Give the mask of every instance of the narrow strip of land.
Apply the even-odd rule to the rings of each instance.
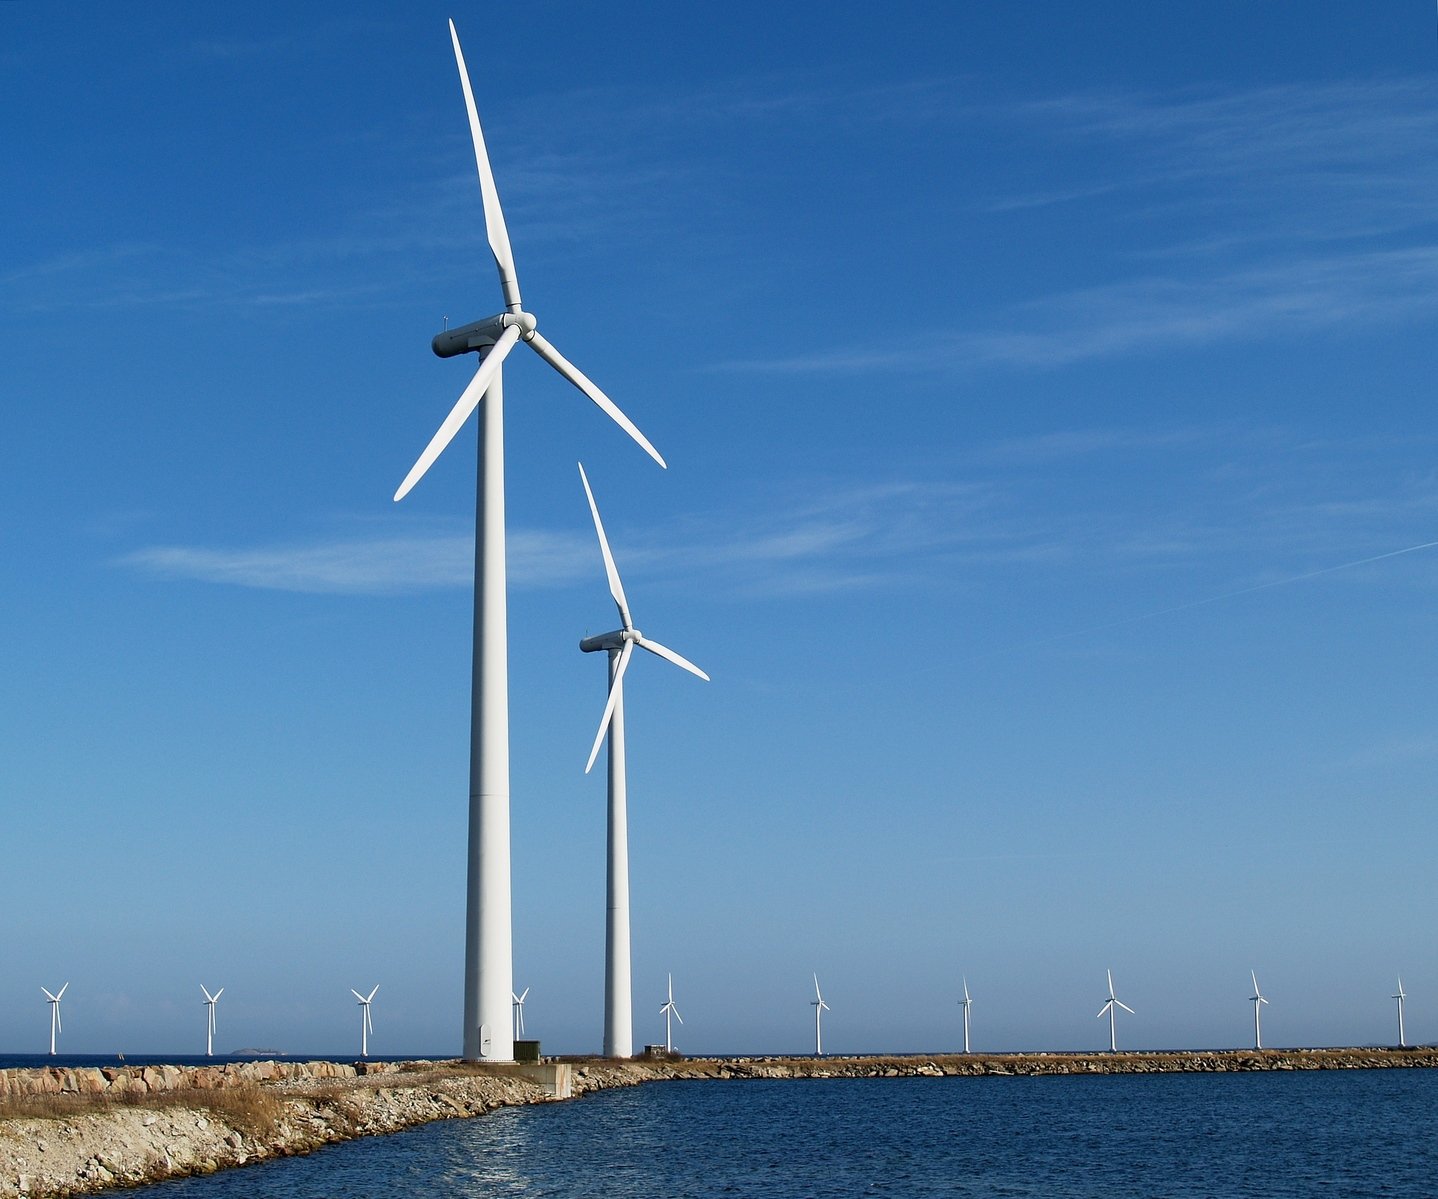
[[[662,1080],[1021,1076],[1438,1067],[1438,1049],[1349,1049],[1249,1051],[973,1054],[798,1058],[770,1056],[629,1061],[576,1059],[535,1066],[490,1066],[451,1062],[367,1063],[251,1063],[195,1068],[168,1066],[0,1071],[0,1198],[50,1199],[217,1170],[314,1150],[330,1143],[399,1130],[435,1120],[481,1115],[498,1107],[551,1101],[605,1088]]]

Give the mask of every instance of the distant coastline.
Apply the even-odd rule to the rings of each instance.
[[[756,1079],[933,1078],[1423,1068],[1438,1066],[1438,1047],[1070,1053],[1037,1053],[637,1059],[621,1062],[594,1058],[552,1059],[537,1065],[488,1065],[446,1061],[336,1063],[259,1061],[197,1066],[48,1067],[0,1070],[0,1199],[49,1197],[93,1193],[311,1151],[326,1144],[396,1131],[431,1121],[479,1115],[499,1107],[554,1101],[597,1090],[649,1082]]]

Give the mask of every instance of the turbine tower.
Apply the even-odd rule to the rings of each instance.
[[[623,680],[633,649],[636,645],[708,681],[709,676],[682,656],[647,637],[634,627],[621,582],[583,464],[578,466],[599,542],[611,592],[619,613],[621,629],[579,641],[582,652],[607,651],[609,663],[609,695],[584,772],[590,772],[607,732],[609,741],[605,999],[603,1053],[608,1058],[627,1058],[633,1055],[626,768],[624,729]]]
[[[378,989],[377,984],[366,997],[362,995],[356,990],[351,989],[362,1010],[362,1037],[361,1058],[367,1057],[367,1038],[373,1030],[370,1009],[372,1001]]]
[[[68,980],[57,992],[52,994],[48,989],[40,987],[51,1007],[51,1022],[49,1056],[56,1056],[56,1036],[63,1031],[60,1013],[60,1001],[68,986]]]
[[[477,406],[481,408],[477,476],[474,617],[463,1053],[465,1060],[512,1060],[513,1049],[508,1007],[513,991],[509,793],[509,756],[503,428],[502,362],[521,339],[638,442],[663,467],[664,460],[614,403],[536,331],[536,318],[523,309],[511,248],[457,32],[451,20],[449,26],[473,142],[488,240],[498,271],[505,312],[436,335],[431,346],[440,358],[475,352],[481,360],[476,373],[395,494],[396,502],[404,497],[431,466]]]
[[[810,1002],[810,1006],[815,1006],[816,1026],[816,1043],[815,1056],[823,1056],[821,1017],[823,1011],[830,1010],[828,1005],[823,1000],[816,974],[814,974],[814,981],[816,993],[816,999]]]
[[[1133,1009],[1117,999],[1115,994],[1111,970],[1107,970],[1109,998],[1096,1016],[1100,1018],[1107,1014],[1109,1018],[1110,1044],[1110,1052],[1116,1052],[1115,1008],[1121,1008],[1131,1014],[1135,1014]]]
[[[959,1003],[962,1009],[963,1019],[963,1052],[966,1054],[970,1052],[970,1009],[972,1002],[967,986],[966,976],[963,981],[963,998]]]
[[[514,1020],[513,1036],[516,1041],[524,1035],[524,1025],[523,1006],[530,988],[526,987],[524,991],[516,995],[512,994],[512,1001]]]
[[[683,1024],[682,1016],[678,1012],[673,996],[672,979],[672,973],[668,977],[668,997],[666,1002],[659,1011],[665,1016],[666,1030],[665,1048],[667,1053],[672,1053],[671,1016]]]
[[[1261,1006],[1269,1003],[1268,999],[1262,995],[1256,979],[1256,973],[1251,970],[1251,979],[1253,983],[1254,993],[1250,1000],[1253,1004],[1255,1050],[1262,1050],[1260,1012]]]
[[[1398,1043],[1400,1048],[1406,1048],[1406,1040],[1404,1024],[1404,1002],[1406,997],[1400,975],[1399,975],[1397,992],[1393,997],[1397,1003],[1398,1033]]]
[[[216,1018],[215,1009],[218,1001],[223,992],[224,988],[219,988],[215,994],[211,995],[202,983],[201,989],[205,999],[202,1004],[208,1008],[207,1031],[207,1041],[206,1056],[213,1056],[213,1039],[216,1028]]]

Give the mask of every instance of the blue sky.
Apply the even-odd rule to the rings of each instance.
[[[9,582],[0,595],[0,784],[8,834],[0,891],[0,1049],[42,1050],[49,1024],[40,988],[67,980],[65,1049],[192,1052],[204,1043],[200,984],[225,987],[218,1044],[349,1053],[358,1028],[350,988],[375,985],[375,1052],[454,1053],[460,1028],[474,426],[400,506],[389,497],[469,377],[429,352],[432,333],[499,308],[445,17],[463,37],[528,305],[552,340],[620,404],[671,463],[663,472],[530,355],[507,370],[516,979],[546,1050],[597,1050],[602,996],[604,780],[580,772],[604,701],[604,668],[575,643],[614,619],[574,462],[585,460],[639,626],[708,669],[711,685],[643,660],[627,680],[637,1041],[661,1040],[664,974],[672,970],[689,1051],[799,1051],[811,1046],[810,972],[821,975],[830,1050],[951,1048],[968,975],[977,1048],[1098,1048],[1106,967],[1131,1007],[1121,1046],[1245,1044],[1251,968],[1270,997],[1264,1039],[1278,1045],[1391,1041],[1394,975],[1405,976],[1410,1038],[1438,1040],[1438,965],[1432,953],[1436,549],[1438,509],[1432,382],[1438,369],[1438,42],[1431,5],[1241,3],[818,6],[531,5],[521,19],[435,6],[0,6],[0,109],[10,185],[0,191],[0,388],[7,416],[0,518]]]

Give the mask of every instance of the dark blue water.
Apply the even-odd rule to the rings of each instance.
[[[290,1062],[324,1061],[351,1062],[359,1060],[356,1056],[315,1054],[307,1055],[254,1055],[250,1054],[178,1055],[172,1053],[155,1055],[127,1054],[122,1058],[116,1054],[96,1055],[72,1055],[58,1054],[53,1057],[43,1053],[0,1055],[0,1069],[59,1067],[65,1068],[162,1065],[199,1066],[263,1060]],[[413,1058],[392,1058],[371,1056],[369,1061],[407,1061]]]
[[[476,1119],[447,1121],[209,1177],[161,1184],[144,1192],[155,1199],[388,1199],[393,1196],[478,1197],[818,1197],[854,1195],[1154,1199],[1335,1196],[1431,1199],[1438,1191],[1438,1071],[1397,1069],[1372,1071],[1087,1077],[670,1082],[600,1093],[574,1102],[510,1109]]]

